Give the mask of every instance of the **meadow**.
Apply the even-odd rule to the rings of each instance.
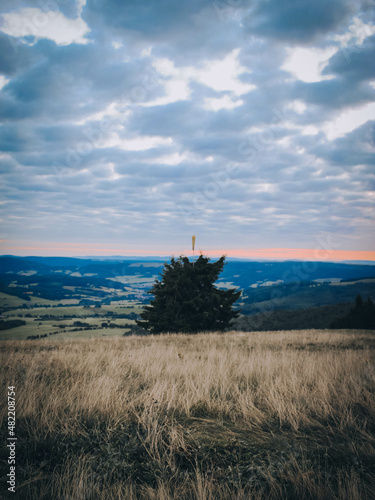
[[[4,308],[0,319],[5,321],[14,320],[21,320],[27,323],[21,326],[0,331],[0,340],[25,340],[30,336],[53,336],[50,338],[58,340],[80,338],[120,336],[128,332],[135,323],[134,319],[120,317],[129,314],[139,314],[141,310],[139,303],[133,300],[115,301],[111,304],[104,304],[99,307],[93,306],[89,307],[76,304],[61,305],[61,301],[50,301],[39,298],[31,297],[30,304],[17,297],[0,293],[0,308]],[[75,325],[76,321],[85,323],[88,327],[79,328]],[[102,328],[102,323],[109,323],[117,328]]]
[[[16,476],[17,492],[8,498],[27,499],[101,500],[128,499],[160,500],[175,499],[317,499],[358,500],[375,498],[375,368],[375,331],[332,331],[306,330],[302,331],[249,333],[241,332],[79,339],[4,340],[0,342],[1,360],[1,415],[2,443],[6,443],[6,387],[13,384],[16,394]],[[3,447],[1,453],[2,465],[6,464],[7,452]],[[7,468],[3,468],[1,480],[5,485]]]

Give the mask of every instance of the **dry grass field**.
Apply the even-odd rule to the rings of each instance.
[[[1,341],[1,442],[6,444],[7,426],[6,388],[9,384],[16,387],[16,475],[17,493],[8,498],[27,499],[101,500],[170,499],[271,499],[358,500],[375,498],[375,331],[322,331],[307,330],[295,332],[238,333],[99,338],[69,340]],[[6,481],[8,452],[3,445],[1,453],[3,492]]]

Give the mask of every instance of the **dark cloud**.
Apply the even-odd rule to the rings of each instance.
[[[26,68],[33,65],[39,58],[33,49],[23,44],[19,44],[16,38],[4,34],[0,32],[0,74],[10,76],[14,76],[19,71],[25,71]]]
[[[363,45],[350,45],[344,50],[339,51],[336,55],[332,57],[327,66],[323,71],[323,74],[335,74],[346,78],[346,80],[351,82],[354,84],[359,81],[370,80],[375,79],[375,66],[374,62],[375,58],[375,36],[373,36],[368,38]]]
[[[128,102],[132,97],[132,90],[140,88],[144,91],[142,84],[148,74],[149,61],[137,59],[128,62],[110,46],[96,46],[95,44],[81,45],[56,46],[52,41],[41,40],[32,48],[34,57],[38,62],[31,66],[29,62],[20,76],[11,80],[3,91],[4,106],[2,108],[2,119],[11,119],[15,116],[30,117],[43,116],[47,120],[49,116],[59,120],[75,119],[87,116],[100,110],[115,99],[119,99]],[[150,100],[161,92],[160,86],[149,84],[141,97]]]
[[[365,171],[374,173],[375,157],[373,150],[375,147],[375,121],[368,121],[367,123],[342,137],[331,142],[323,141],[320,143],[316,141],[310,145],[310,151],[318,157],[323,158],[332,165],[338,166],[345,170],[350,172],[352,167],[359,165],[362,166],[358,174],[361,177]],[[353,171],[350,180],[357,180],[356,176]]]
[[[89,23],[99,19],[104,22],[113,29],[122,32],[127,30],[141,33],[146,38],[160,40],[164,39],[171,34],[177,34],[181,29],[185,29],[194,25],[194,21],[207,6],[212,6],[211,0],[192,0],[188,2],[172,2],[169,0],[161,0],[156,3],[152,0],[131,0],[124,2],[120,0],[109,0],[104,4],[99,0],[88,0],[84,13],[84,17]]]
[[[270,0],[266,1],[258,1],[254,9],[249,14],[245,21],[248,31],[259,36],[264,37],[264,36],[287,41],[305,43],[310,42],[318,36],[331,32],[340,26],[347,18],[352,9],[352,4],[346,0],[316,0],[313,2],[309,0]]]
[[[296,99],[301,99],[307,103],[328,109],[334,109],[360,105],[373,100],[375,96],[374,88],[364,85],[351,82],[344,78],[337,78],[335,79],[309,83],[298,81],[294,87],[294,95]]]

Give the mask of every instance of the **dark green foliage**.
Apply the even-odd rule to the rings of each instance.
[[[214,285],[224,266],[225,256],[221,257],[218,261],[211,263],[209,258],[200,255],[194,264],[186,257],[181,256],[177,259],[172,258],[170,264],[166,263],[163,271],[161,280],[156,280],[152,288],[148,293],[153,294],[154,298],[141,314],[142,321],[137,321],[137,324],[153,333],[170,332],[176,332],[193,333],[201,331],[219,331],[224,330],[232,319],[238,316],[238,312],[232,311],[232,306],[239,297],[241,292],[234,290],[219,290]]]
[[[375,329],[375,305],[370,296],[367,301],[368,302],[364,302],[360,294],[358,294],[355,301],[355,307],[351,309],[347,315],[340,319],[338,319],[331,324],[331,328],[340,329]]]
[[[25,289],[19,286],[15,286],[9,287],[9,283],[5,283],[1,281],[0,282],[0,293],[4,293],[9,295],[18,297],[22,299],[22,300],[29,301],[31,300],[29,295],[26,293]]]
[[[243,314],[233,322],[231,326],[232,330],[249,331],[264,331],[318,329],[326,329],[331,327],[332,322],[344,317],[353,305],[349,303],[344,303],[325,306],[283,310],[271,309],[262,311],[259,307],[259,312],[251,315]]]
[[[356,307],[355,305],[356,309],[359,309],[363,307],[363,300],[360,294],[358,294],[355,301]]]
[[[21,326],[26,325],[26,322],[22,320],[18,320],[14,319],[16,320],[8,320],[6,321],[0,320],[0,331],[11,329],[11,328],[15,328]]]
[[[269,286],[259,286],[255,288],[244,289],[241,299],[241,306],[242,314],[250,315],[279,310],[292,310],[303,309],[347,303],[352,305],[354,296],[355,298],[359,293],[362,297],[375,296],[375,281],[371,280],[365,281],[360,280],[345,283],[347,284],[340,286],[328,283],[322,283],[310,281],[304,281],[285,283]],[[234,281],[233,278],[228,278],[228,281]]]

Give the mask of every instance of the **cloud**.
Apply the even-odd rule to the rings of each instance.
[[[323,125],[323,128],[329,140],[332,140],[346,135],[350,132],[356,129],[365,123],[375,118],[375,103],[369,103],[357,109],[350,109],[337,116],[334,120]]]
[[[255,89],[255,85],[242,82],[240,78],[244,73],[249,73],[248,69],[241,66],[238,59],[240,49],[235,49],[223,59],[217,60],[206,60],[202,62],[199,67],[185,66],[187,67],[176,67],[172,61],[166,58],[158,58],[154,60],[153,65],[155,69],[164,79],[165,96],[149,102],[145,103],[145,106],[157,106],[169,104],[181,100],[187,100],[191,98],[191,84],[195,82],[205,86],[218,93],[228,92],[236,98]],[[206,108],[216,110],[224,108],[229,109],[238,106],[238,98],[234,101],[230,95],[226,95],[219,98],[206,99]]]
[[[328,33],[337,28],[345,21],[352,10],[351,2],[344,0],[328,0],[330,1],[318,0],[312,2],[308,0],[268,0],[267,2],[259,1],[246,19],[246,26],[249,32],[261,36],[266,36],[273,38],[295,42],[305,43],[309,42],[324,34]]]
[[[208,15],[218,21],[218,13],[215,14],[214,6],[211,0],[192,0],[188,2],[180,2],[172,4],[170,0],[161,0],[156,3],[151,0],[129,0],[125,2],[118,0],[107,0],[105,7],[100,0],[87,0],[87,7],[84,12],[84,18],[94,26],[100,21],[110,27],[112,33],[122,33],[130,31],[147,40],[164,41],[170,37],[177,38],[186,31],[194,28],[199,22],[200,18],[204,18]]]
[[[213,1],[171,2],[97,0],[59,5],[53,17],[44,6],[26,1],[4,2],[3,24],[0,28],[0,102],[2,122],[0,129],[0,162],[3,227],[12,239],[98,243],[98,238],[115,247],[130,239],[142,249],[181,247],[193,229],[205,245],[223,247],[223,241],[242,249],[247,246],[314,248],[320,234],[329,234],[342,249],[369,249],[373,243],[370,220],[373,215],[374,117],[375,79],[372,68],[374,37],[370,12],[356,2],[275,2],[223,2],[218,7]],[[20,31],[26,12],[31,20],[37,11],[52,22],[32,37],[24,37]]]
[[[101,147],[118,147],[126,151],[144,151],[158,147],[158,146],[169,145],[173,142],[170,137],[166,138],[155,136],[139,136],[132,139],[123,139],[116,134],[112,134],[106,138],[104,143]]]
[[[339,42],[341,47],[346,48],[352,46],[362,46],[366,38],[375,34],[375,27],[373,24],[364,22],[359,17],[354,17],[348,29],[345,33],[341,34],[334,35],[332,39]]]
[[[204,108],[208,110],[218,111],[222,109],[233,109],[243,104],[243,101],[240,99],[235,100],[231,97],[227,95],[222,96],[224,97],[216,98],[206,98],[205,101]]]
[[[296,78],[305,82],[316,82],[334,78],[334,75],[322,75],[322,72],[332,56],[339,50],[335,47],[329,47],[325,49],[307,48],[296,47],[288,50],[287,60],[280,68],[291,73]]]
[[[347,47],[345,51],[338,52],[335,56],[332,57],[328,65],[323,70],[323,74],[328,73],[344,77],[354,84],[361,81],[371,80],[375,80],[375,71],[373,62],[375,55],[375,36],[370,36],[363,44]]]
[[[31,66],[39,60],[39,56],[31,48],[26,45],[19,45],[14,37],[8,36],[0,31],[0,73],[4,75],[14,76],[19,71],[25,71],[26,68]]]
[[[53,41],[59,45],[68,45],[72,43],[77,43],[84,44],[88,43],[86,36],[90,31],[88,26],[81,18],[71,19],[64,16],[60,11],[52,10],[47,11],[36,8],[24,8],[17,11],[13,11],[2,14],[1,19],[1,31],[4,33],[14,37],[33,37],[35,40],[40,39],[48,39]]]

